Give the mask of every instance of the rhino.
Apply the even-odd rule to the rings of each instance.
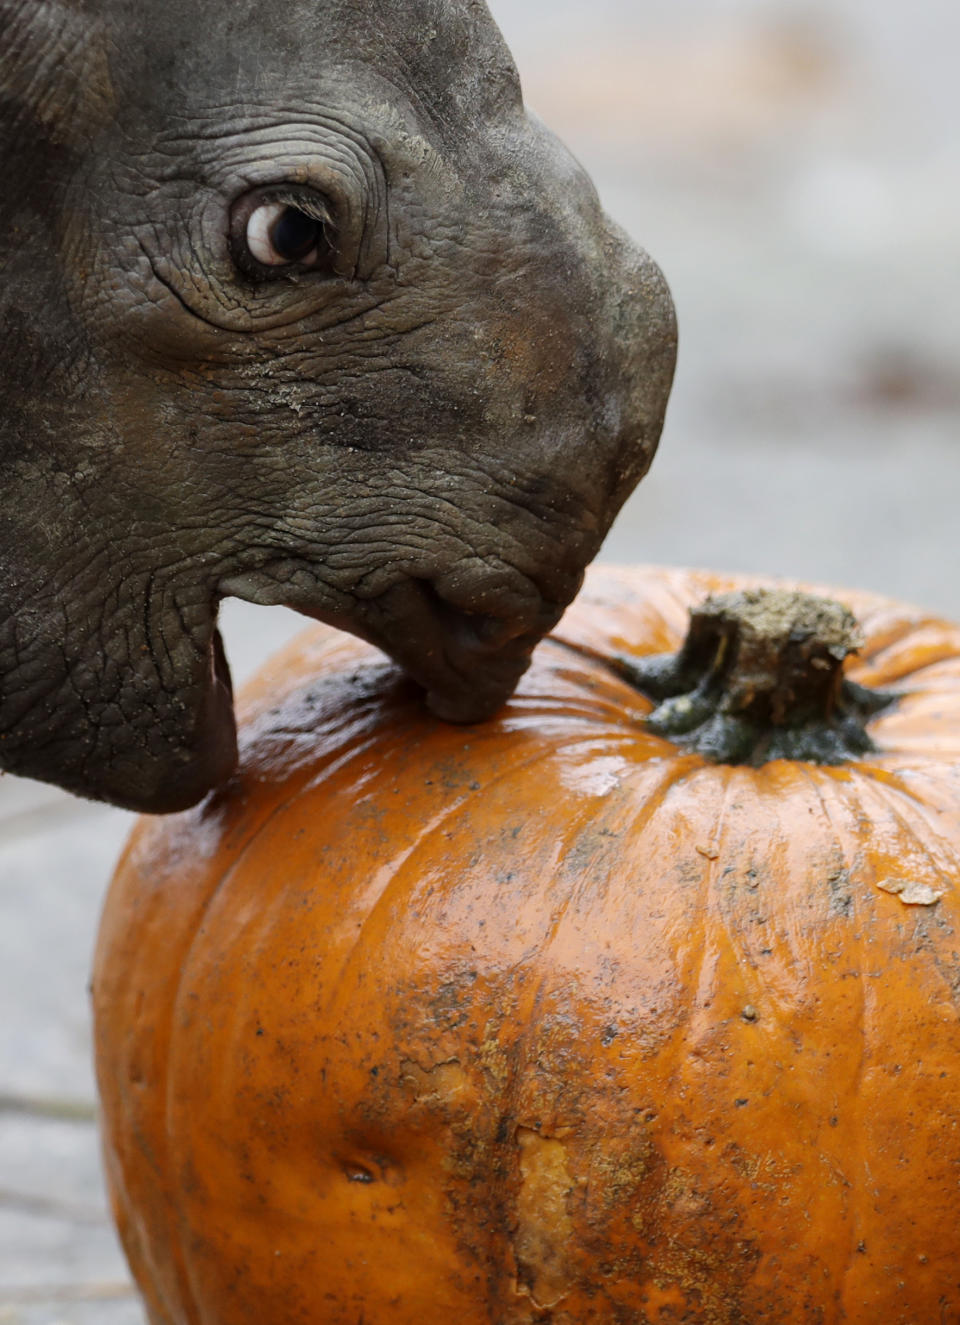
[[[584,169],[524,106],[516,66],[481,0],[0,0],[0,768],[133,810],[167,814],[193,804],[228,778],[238,757],[230,675],[216,626],[223,598],[290,607],[375,643],[420,686],[433,713],[454,723],[482,720],[506,702],[541,637],[558,621],[623,502],[649,467],[659,440],[674,367],[677,334],[670,292],[656,264],[606,218]]]

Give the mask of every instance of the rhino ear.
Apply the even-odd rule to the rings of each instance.
[[[0,100],[8,107],[2,117],[9,132],[31,123],[47,137],[68,146],[79,146],[112,117],[114,98],[101,23],[58,0],[0,0]]]

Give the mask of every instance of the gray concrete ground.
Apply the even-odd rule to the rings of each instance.
[[[611,212],[656,255],[672,280],[680,315],[683,354],[660,459],[610,537],[606,556],[788,573],[885,591],[960,617],[955,551],[960,479],[960,298],[960,143],[954,62],[960,35],[960,9],[949,0],[685,0],[495,0],[493,8],[515,50],[531,103],[587,163]],[[109,1227],[99,1177],[85,988],[98,905],[129,817],[8,778],[0,781],[0,1323],[22,1325],[141,1325],[143,1320]],[[236,675],[242,676],[298,626],[288,614],[227,604],[225,632]]]

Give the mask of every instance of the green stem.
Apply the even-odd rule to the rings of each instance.
[[[773,759],[803,760],[823,764],[841,764],[875,749],[864,723],[895,700],[895,696],[871,691],[844,678],[843,661],[863,644],[854,615],[836,602],[793,591],[756,589],[712,597],[692,612],[689,634],[679,653],[639,661],[618,657],[618,671],[658,705],[647,721],[652,730],[714,762],[759,766]]]

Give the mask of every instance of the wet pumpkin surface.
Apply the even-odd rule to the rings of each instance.
[[[245,692],[242,768],[227,790],[176,820],[142,822],[119,869],[104,915],[94,985],[108,1170],[121,1231],[154,1325],[465,1325],[846,1322],[913,1325],[960,1320],[960,1130],[956,1100],[960,1045],[960,630],[883,599],[839,594],[858,616],[867,641],[847,676],[900,697],[867,724],[877,751],[832,768],[781,758],[757,768],[717,765],[644,729],[652,705],[608,661],[676,650],[692,603],[743,582],[683,572],[598,570],[497,721],[455,728],[426,717],[418,696],[373,649],[322,629],[300,639]]]

